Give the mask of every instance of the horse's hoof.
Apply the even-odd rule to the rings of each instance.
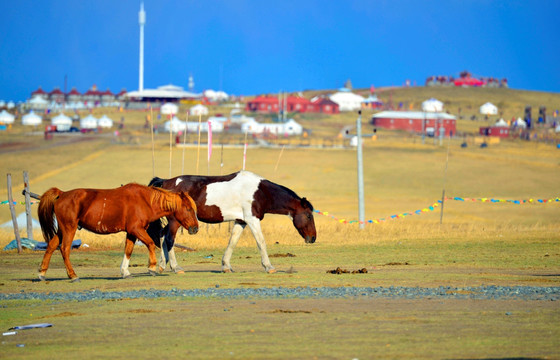
[[[75,283],[80,282],[80,278],[78,277],[74,277],[76,278],[72,278],[70,281],[71,283]]]
[[[272,274],[277,272],[275,268],[271,268],[265,271],[269,274]]]
[[[129,274],[123,274],[122,277],[124,279],[130,278],[131,276],[130,272]]]
[[[165,269],[163,267],[159,266],[158,269],[158,271],[160,274],[164,272]]]
[[[174,269],[173,269],[176,274],[183,274],[185,273],[184,269],[178,266],[179,267],[177,267]]]
[[[149,274],[153,276],[157,276],[157,272],[155,270],[149,269],[148,270]]]
[[[44,275],[39,274],[38,277],[40,281],[46,281],[46,279]]]
[[[233,269],[229,268],[222,269],[222,272],[225,273],[232,273],[234,272]]]

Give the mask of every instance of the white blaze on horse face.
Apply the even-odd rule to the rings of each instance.
[[[206,206],[219,206],[224,221],[233,221],[237,219],[245,220],[244,214],[251,214],[251,209],[254,195],[257,190],[262,178],[248,171],[241,171],[236,177],[229,181],[225,182],[217,182],[208,185],[206,189]]]
[[[176,186],[178,186],[179,183],[183,181],[182,180],[179,176],[179,178],[177,178],[175,185]]]

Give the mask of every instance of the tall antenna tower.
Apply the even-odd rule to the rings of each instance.
[[[140,36],[140,43],[139,66],[139,91],[143,91],[144,87],[143,75],[144,69],[144,27],[146,20],[146,14],[144,10],[144,5],[142,1],[140,10],[138,16],[139,16]]]

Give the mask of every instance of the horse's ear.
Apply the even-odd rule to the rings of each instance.
[[[311,203],[304,197],[305,198],[302,198],[300,202],[301,206],[305,208],[309,208],[312,212],[313,211],[313,207]]]

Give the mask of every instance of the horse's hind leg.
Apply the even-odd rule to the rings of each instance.
[[[53,238],[48,241],[47,248],[44,255],[42,262],[40,266],[38,276],[41,281],[44,281],[46,272],[49,266],[50,260],[53,253],[57,248],[60,243],[60,239],[58,235],[55,235]]]
[[[75,233],[77,229],[77,224],[65,227],[62,230],[62,234],[61,251],[62,255],[66,268],[68,277],[70,278],[72,282],[78,282],[79,278],[74,271],[69,258],[70,256],[71,246]]]
[[[121,266],[121,270],[120,271],[123,278],[126,278],[131,276],[131,275],[128,269],[131,256],[134,246],[136,239],[137,238],[132,235],[127,233],[125,244],[125,252]]]
[[[233,272],[230,262],[231,257],[234,249],[246,225],[247,224],[241,223],[236,221],[233,226],[230,239],[227,247],[224,253],[222,260],[222,271],[226,273]]]

